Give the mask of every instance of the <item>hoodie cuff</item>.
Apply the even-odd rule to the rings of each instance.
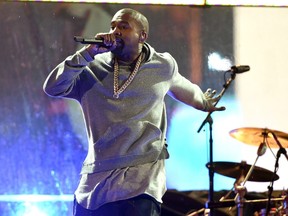
[[[82,55],[84,59],[88,62],[90,62],[94,60],[94,56],[93,58],[86,49],[86,47],[83,47],[82,49],[77,52],[81,53],[79,54]]]

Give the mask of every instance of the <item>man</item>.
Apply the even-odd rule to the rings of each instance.
[[[164,161],[168,156],[165,140],[167,125],[164,98],[166,94],[197,109],[211,112],[224,109],[224,107],[217,108],[213,105],[219,98],[210,89],[204,94],[197,85],[193,84],[178,73],[177,63],[169,53],[158,53],[146,42],[149,31],[149,24],[145,16],[139,12],[128,8],[124,8],[117,12],[112,19],[110,32],[95,35],[95,39],[103,39],[104,45],[90,45],[84,47],[58,65],[50,74],[44,84],[44,90],[49,96],[71,98],[77,100],[81,105],[86,123],[89,145],[87,156],[82,166],[80,183],[75,193],[74,215],[121,216],[155,216],[160,215],[160,207],[161,199],[166,190],[166,185]]]

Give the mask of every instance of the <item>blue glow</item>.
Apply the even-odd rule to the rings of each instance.
[[[44,199],[43,195],[26,195],[27,200],[24,201],[25,195],[10,195],[4,196],[2,194],[0,205],[0,215],[3,216],[57,216],[72,215],[72,203],[73,196],[70,195],[70,199],[60,200],[64,197],[59,197],[53,196],[49,198],[48,196]],[[41,198],[38,201],[37,198]]]
[[[32,195],[20,194],[18,195],[0,195],[0,202],[56,202],[60,201],[65,202],[69,202],[73,201],[73,194],[61,195]]]
[[[167,167],[167,186],[171,189],[176,189],[180,191],[209,189],[209,177],[206,165],[210,160],[209,155],[209,135],[208,124],[204,126],[202,130],[198,134],[197,132],[201,124],[206,117],[207,113],[195,110],[185,105],[180,105],[174,112],[168,136],[168,149],[170,153],[170,159],[168,159],[166,163]],[[213,113],[212,115],[213,121],[213,156],[214,160],[241,162],[242,158],[242,154],[235,154],[235,148],[238,148],[240,144],[232,142],[232,139],[229,135],[229,131],[241,122],[241,114],[235,101],[233,98],[223,98],[223,103],[226,107],[230,107],[226,111]],[[233,183],[235,180],[215,174],[214,179],[214,186],[215,190],[225,189],[229,190],[233,187]],[[234,114],[238,112],[238,116]]]
[[[48,210],[46,209],[41,209],[36,205],[29,203],[25,202],[23,206],[23,209],[19,209],[17,212],[17,215],[26,216],[47,216],[52,215],[48,213],[50,212],[44,212]]]

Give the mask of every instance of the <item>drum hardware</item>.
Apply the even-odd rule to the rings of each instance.
[[[259,167],[255,166],[256,163],[259,157],[265,154],[266,149],[265,138],[264,138],[259,146],[256,159],[253,165],[247,164],[245,160],[240,163],[226,162],[216,162],[212,165],[215,172],[226,176],[235,178],[236,180],[234,184],[234,189],[236,193],[234,200],[235,203],[237,203],[238,212],[238,216],[243,216],[243,210],[245,201],[244,197],[247,191],[245,185],[247,181],[265,182],[270,181],[273,177],[274,181],[279,179],[278,175],[276,175],[272,172],[266,169]],[[221,201],[225,200],[230,194],[233,190],[230,190],[227,195],[226,195],[219,200]],[[208,166],[212,166],[209,164],[208,162]]]
[[[267,215],[272,216],[286,216],[288,215],[288,211],[287,206],[285,203],[288,198],[287,196],[281,196],[281,198],[271,198],[270,202],[271,201],[277,202],[281,201],[282,203],[282,205],[281,206],[277,208],[277,207],[270,208],[270,209],[267,213],[267,209],[265,208],[260,210],[258,216],[263,216]],[[266,202],[266,204],[269,200],[268,197],[267,199],[251,200],[246,200],[245,203],[255,203]]]
[[[259,157],[265,154],[266,150],[265,136],[262,143],[259,146],[258,150],[257,151],[257,156],[255,161],[253,165],[247,165],[246,161],[242,161],[241,164],[241,170],[239,178],[235,180],[234,186],[234,190],[235,188],[236,195],[234,199],[237,204],[238,216],[242,216],[244,207],[245,199],[244,197],[247,191],[245,185],[247,181],[251,179],[251,181],[270,181],[270,179],[277,179],[278,181],[279,177],[275,174],[270,171],[256,166],[255,165]],[[265,176],[266,178],[263,177]]]
[[[186,216],[196,216],[201,213],[204,212],[204,216],[205,214],[205,208],[202,208],[189,214]]]
[[[203,212],[203,216],[209,216],[210,214],[210,208],[203,208],[199,210],[191,213],[185,216],[199,216],[197,215]]]
[[[247,164],[245,160],[240,163],[228,162],[214,162],[212,166],[216,173],[229,177],[236,178],[233,189],[229,191],[226,195],[221,198],[220,201],[215,204],[210,202],[206,206],[206,208],[232,207],[237,206],[238,216],[243,216],[244,205],[246,201],[244,197],[247,191],[245,186],[244,186],[247,181],[266,182],[270,181],[271,179],[278,180],[279,176],[268,170],[254,165],[259,157],[264,154],[261,145],[257,152],[257,157],[255,163],[252,165]],[[231,200],[227,200],[227,198],[231,193],[234,189],[236,193],[235,198]],[[206,166],[211,166],[209,162]]]
[[[288,160],[287,152],[283,146],[284,145],[287,149],[288,145],[288,135],[285,133],[280,131],[268,129],[269,128],[240,128],[238,129],[232,130],[229,134],[234,138],[244,143],[254,145],[262,141],[261,145],[259,147],[263,144],[264,145],[268,145],[269,148],[279,148],[276,158],[275,167],[271,181],[270,185],[268,187],[268,198],[266,210],[266,216],[268,216],[269,212],[271,208],[271,198],[273,190],[273,186],[278,168],[279,166],[278,162],[281,154],[284,154],[287,160]],[[258,156],[255,162],[255,164],[259,156],[259,152],[261,152],[262,151],[258,149],[258,153],[257,151]],[[279,140],[281,140],[281,144],[280,142]]]
[[[254,164],[254,166],[259,156],[264,154],[265,150],[264,149],[262,154],[262,150],[261,147],[264,148],[263,146],[269,145],[269,148],[274,147],[279,147],[279,151],[278,149],[275,165],[275,168],[272,176],[270,185],[268,187],[268,197],[266,211],[266,216],[268,216],[269,213],[271,209],[271,204],[273,188],[274,181],[279,178],[276,173],[278,169],[279,164],[278,163],[281,153],[285,155],[288,161],[288,159],[286,151],[278,139],[277,135],[282,138],[286,144],[287,142],[287,135],[284,133],[279,131],[267,129],[268,128],[261,129],[257,129],[253,128],[253,130],[250,128],[251,129],[244,128],[246,129],[239,129],[232,131],[233,137],[243,141],[244,142],[249,140],[249,139],[239,136],[236,135],[238,134],[234,131],[242,132],[241,131],[254,131],[255,134],[256,132],[256,140],[257,138],[259,142],[260,140],[258,139],[262,139],[262,143],[260,145],[258,149],[257,154],[258,155]],[[238,208],[240,211],[239,213],[238,211],[238,215],[244,215],[241,212],[241,208]],[[273,139],[269,139],[269,135],[271,134]],[[248,173],[246,177],[248,177],[249,173]],[[262,131],[261,133],[259,132]],[[250,140],[251,142],[251,137]],[[239,194],[238,192],[237,195]]]
[[[216,202],[207,202],[205,208],[203,208],[187,215],[185,216],[195,216],[200,214],[201,213],[206,216],[210,213],[210,209],[216,208],[235,207],[237,204],[238,210],[238,216],[242,216],[244,215],[243,210],[244,205],[246,204],[268,202],[268,201],[267,197],[266,199],[250,200],[244,199],[244,195],[246,194],[246,188],[242,186],[239,188],[238,186],[238,189],[241,194],[237,200],[231,199],[224,200]],[[272,213],[277,214],[277,216],[288,216],[288,214],[287,201],[288,197],[286,196],[279,198],[272,198],[271,201],[278,202],[280,201],[284,203],[278,208],[273,208],[269,211],[270,215]],[[264,216],[263,213],[266,212],[266,208],[261,210],[260,215],[260,216]]]
[[[236,139],[247,144],[254,145],[257,143],[259,147],[257,151],[257,157],[253,165],[247,165],[244,160],[240,163],[224,162],[211,162],[206,164],[207,168],[212,171],[229,177],[235,178],[234,188],[236,195],[233,200],[228,200],[227,197],[231,194],[232,190],[229,191],[228,194],[221,198],[219,202],[215,202],[210,199],[206,204],[205,208],[201,209],[198,211],[188,215],[189,216],[197,215],[202,212],[210,212],[210,209],[216,208],[227,207],[233,208],[237,204],[238,212],[238,216],[243,216],[243,208],[245,203],[267,202],[267,206],[266,210],[271,210],[270,201],[283,201],[283,205],[278,210],[284,209],[285,212],[283,216],[286,216],[288,211],[287,204],[287,194],[281,198],[272,198],[269,195],[268,199],[256,200],[245,200],[244,197],[247,191],[245,186],[244,186],[247,181],[257,181],[264,182],[271,181],[273,186],[273,182],[279,179],[279,177],[276,173],[276,165],[278,165],[278,161],[281,154],[284,154],[288,160],[287,154],[285,149],[282,145],[279,140],[281,140],[286,148],[288,147],[288,135],[282,132],[265,128],[240,128],[231,131],[229,134]],[[261,156],[266,153],[267,145],[270,149],[278,147],[280,148],[277,154],[276,163],[274,172],[255,166],[258,159]],[[269,211],[266,211],[266,216],[268,216]]]
[[[274,139],[279,147],[279,149],[276,156],[275,166],[274,171],[274,175],[276,175],[276,173],[279,167],[279,161],[281,154],[283,154],[285,155],[287,160],[288,160],[288,157],[286,151],[283,147],[281,143],[279,141],[275,133],[273,132],[271,132]],[[269,186],[268,187],[268,198],[266,210],[266,216],[267,216],[271,208],[271,200],[273,189],[274,182],[272,179],[271,182]]]

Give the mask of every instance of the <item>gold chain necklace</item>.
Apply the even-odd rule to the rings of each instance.
[[[132,73],[130,74],[128,78],[119,89],[119,80],[118,82],[119,76],[119,66],[117,58],[115,56],[114,71],[114,83],[113,88],[114,86],[114,92],[113,97],[115,98],[119,98],[119,96],[130,84],[134,78],[136,74],[138,71],[139,67],[141,63],[142,57],[142,53],[141,53],[138,58],[134,69]]]

